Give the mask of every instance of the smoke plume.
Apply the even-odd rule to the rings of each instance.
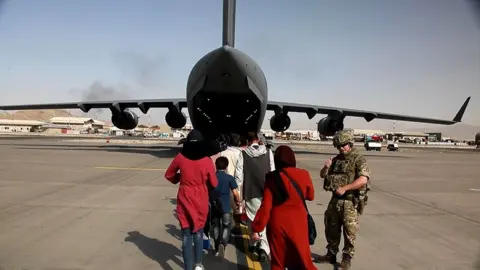
[[[115,54],[114,59],[116,65],[127,77],[131,77],[135,83],[141,85],[139,86],[147,88],[152,87],[159,87],[163,83],[162,78],[166,78],[165,74],[167,70],[168,62],[168,58],[162,55],[154,57],[150,57],[133,52],[124,52]]]
[[[81,101],[91,101],[114,100],[121,100],[130,99],[130,95],[128,93],[130,89],[125,86],[119,86],[115,87],[111,86],[106,86],[98,81],[94,81],[88,88],[82,89],[72,89],[71,93],[78,97],[80,96]],[[104,112],[104,109],[96,109],[96,112],[100,114]]]

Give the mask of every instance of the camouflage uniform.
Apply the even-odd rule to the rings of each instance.
[[[364,176],[370,179],[370,173],[367,162],[363,155],[357,149],[352,147],[348,153],[343,154],[339,154],[333,158],[332,163],[324,180],[324,190],[332,192],[332,197],[326,209],[324,219],[327,254],[318,258],[322,261],[327,261],[336,265],[336,255],[339,251],[339,246],[341,239],[341,230],[343,225],[344,244],[343,253],[343,257],[341,265],[343,269],[350,269],[350,260],[354,257],[356,234],[359,228],[358,217],[362,212],[367,200],[366,192],[370,186],[370,180],[368,180],[368,184],[358,190],[348,191],[341,196],[337,195],[334,191],[338,188],[353,183],[359,176]],[[336,147],[350,143],[353,147],[353,134],[347,131],[340,131],[335,135],[333,144]]]

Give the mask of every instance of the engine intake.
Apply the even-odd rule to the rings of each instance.
[[[180,129],[184,127],[186,124],[186,117],[184,113],[179,111],[175,109],[170,109],[165,116],[165,120],[169,127],[176,129]]]
[[[114,126],[120,129],[126,130],[130,130],[135,128],[138,124],[138,117],[134,112],[127,110],[122,111],[124,112],[118,113],[113,113],[111,119],[112,122]]]
[[[327,136],[333,136],[337,131],[342,130],[343,130],[344,126],[343,119],[341,120],[334,120],[332,117],[328,116],[319,121],[317,129],[320,134],[320,135]]]
[[[282,132],[286,130],[290,127],[291,123],[291,119],[290,118],[287,114],[281,113],[273,116],[270,120],[270,126],[273,131],[278,132]]]

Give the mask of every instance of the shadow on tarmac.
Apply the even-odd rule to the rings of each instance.
[[[180,152],[181,148],[173,146],[136,146],[114,145],[104,145],[106,146],[96,145],[92,146],[86,145],[42,145],[18,144],[14,144],[14,149],[31,150],[40,150],[63,151],[101,151],[119,153],[144,154],[148,154],[158,158],[173,158]]]
[[[317,262],[314,260],[313,260],[315,265],[320,264],[323,266],[318,269],[323,269],[327,266],[324,266],[329,264],[332,265],[333,269],[332,267],[333,270],[338,270],[342,268],[339,268],[339,265],[337,261],[337,264],[331,264],[327,262]],[[312,252],[311,255],[312,258],[316,258],[321,255]]]
[[[183,268],[184,266],[182,259],[182,252],[178,248],[171,244],[152,238],[146,236],[137,231],[128,232],[128,236],[123,240],[126,242],[130,242],[136,245],[139,250],[146,256],[152,260],[156,261],[162,269],[173,270],[172,266],[170,266],[169,261],[174,263]]]
[[[176,239],[180,241],[181,241],[181,234],[182,236],[181,230],[176,227],[175,225],[171,224],[167,224],[165,225],[166,229],[166,232]]]
[[[137,231],[130,231],[124,241],[126,242],[130,242],[136,245],[139,250],[146,256],[159,264],[162,269],[173,269],[168,262],[173,263],[183,268],[184,267],[183,260],[182,250],[172,244],[161,241],[160,240],[148,237]],[[226,259],[217,258],[210,252],[203,255],[203,266],[207,269],[236,269],[247,270],[248,267],[236,264]],[[181,239],[181,232],[175,225],[167,224],[167,232],[173,237],[177,239]]]

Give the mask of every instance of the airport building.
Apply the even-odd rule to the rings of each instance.
[[[46,123],[40,127],[41,132],[52,134],[69,134],[92,133],[96,133],[100,130],[104,129],[105,125],[103,122],[89,118],[73,117],[54,117],[49,120],[49,123]]]
[[[318,131],[312,130],[288,130],[279,135],[283,138],[286,138],[292,140],[310,140],[310,139],[315,137],[319,138],[318,133]]]
[[[25,132],[23,133],[31,132],[35,132],[42,127],[45,123],[40,121],[28,120],[18,120],[4,119],[0,119],[0,132]]]
[[[375,136],[373,135],[381,136],[385,136],[386,133],[383,131],[379,130],[375,130],[359,129],[354,129],[354,136]]]
[[[400,142],[419,142],[428,140],[429,136],[429,134],[420,132],[411,132],[405,131],[407,132],[390,132],[385,134],[387,139],[387,140],[391,140],[396,139]]]
[[[50,134],[66,134],[75,133],[71,126],[65,125],[63,125],[51,124],[48,123],[40,127],[40,132]],[[75,132],[79,134],[81,132]]]
[[[88,128],[99,129],[103,129],[105,125],[106,124],[102,122],[91,118],[75,117],[54,117],[49,120],[50,124],[59,125],[63,125],[71,127],[73,129],[84,129]]]
[[[428,135],[428,141],[434,142],[438,141],[438,142],[442,141],[443,137],[442,138],[442,133],[438,132],[434,132],[436,133],[427,133]]]

